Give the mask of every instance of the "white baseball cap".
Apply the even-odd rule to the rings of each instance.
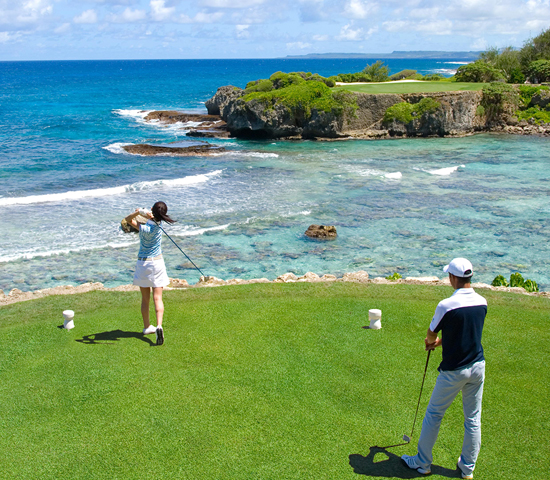
[[[443,269],[444,273],[449,273],[457,277],[471,277],[473,274],[473,269],[472,265],[468,259],[462,258],[455,258],[447,265]]]

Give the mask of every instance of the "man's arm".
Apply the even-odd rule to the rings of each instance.
[[[436,333],[432,331],[428,328],[425,340],[425,349],[426,351],[430,350],[434,350],[436,347],[441,346],[441,340],[442,339],[438,338],[437,333]]]

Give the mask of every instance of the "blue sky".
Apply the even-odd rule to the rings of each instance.
[[[345,52],[387,53],[397,50],[436,50],[459,51],[482,50],[490,46],[522,46],[526,40],[550,27],[550,0],[380,0],[46,0],[0,0],[0,60],[98,59],[203,58],[269,58],[308,53]]]

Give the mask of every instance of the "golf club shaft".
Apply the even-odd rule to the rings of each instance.
[[[162,231],[171,241],[180,251],[191,263],[199,272],[202,276],[205,276],[203,272],[200,269],[190,258],[178,245],[166,232],[160,225],[158,222],[155,222],[159,227]]]
[[[431,353],[432,349],[428,350],[427,358],[422,383],[418,400],[415,416],[411,433],[410,437],[412,438],[415,426],[421,398],[425,379],[426,374]]]

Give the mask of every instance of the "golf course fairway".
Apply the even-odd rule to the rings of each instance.
[[[322,283],[264,284],[165,291],[165,345],[156,347],[153,336],[143,337],[138,292],[97,291],[84,294],[55,296],[0,307],[0,336],[1,360],[0,403],[2,479],[314,479],[413,478],[421,476],[405,468],[397,457],[415,453],[423,415],[436,378],[441,350],[431,355],[418,418],[411,444],[382,450],[372,447],[399,444],[403,434],[410,434],[426,359],[422,342],[437,303],[452,293],[451,287],[326,282]],[[487,367],[482,419],[482,446],[475,473],[476,480],[507,478],[531,480],[550,478],[550,418],[548,411],[550,392],[550,298],[481,290],[489,303],[483,338]],[[458,396],[445,416],[434,452],[433,478],[457,478],[456,461],[461,451],[463,428],[461,400]],[[369,330],[368,309],[382,309],[381,330]],[[74,330],[62,330],[62,310],[75,310]]]

